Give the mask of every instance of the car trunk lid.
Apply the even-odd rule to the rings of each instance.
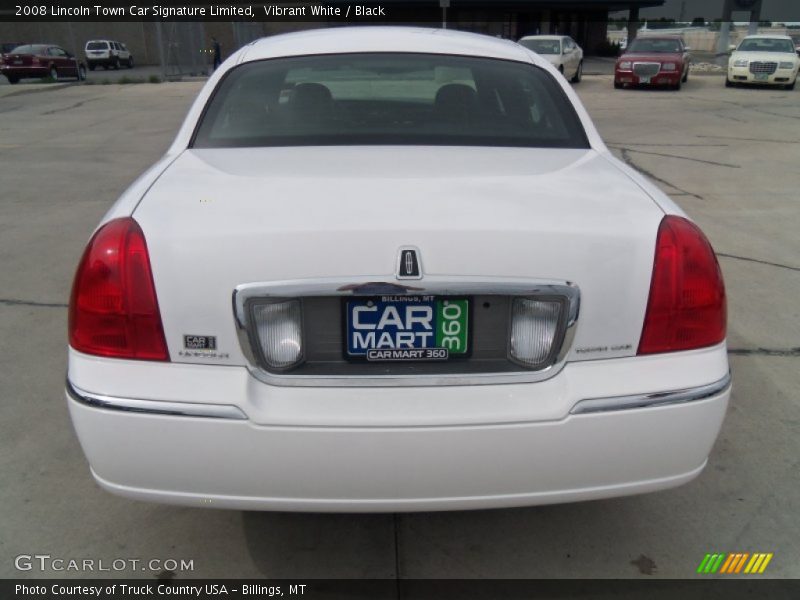
[[[395,283],[398,249],[407,245],[420,249],[424,278],[561,281],[579,286],[581,295],[580,318],[569,358],[575,360],[635,355],[648,295],[656,232],[664,212],[632,181],[605,156],[591,150],[407,146],[403,147],[331,147],[188,150],[160,177],[134,212],[146,235],[167,341],[173,361],[244,365],[247,361],[237,338],[231,298],[235,288],[244,284],[327,279],[343,281],[367,279]],[[215,350],[187,348],[186,336],[214,336]]]

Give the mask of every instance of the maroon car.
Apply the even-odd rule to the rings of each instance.
[[[688,79],[691,58],[682,38],[678,36],[648,36],[634,40],[617,60],[615,66],[614,87],[618,89],[628,85],[640,85],[663,86],[678,90]]]
[[[23,78],[50,78],[55,81],[65,77],[74,78],[79,81],[86,79],[86,67],[77,58],[58,46],[46,44],[27,44],[16,47],[6,54],[0,54],[0,74],[5,75],[10,84],[14,84]]]

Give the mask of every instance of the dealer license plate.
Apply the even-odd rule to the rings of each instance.
[[[346,354],[348,358],[359,358],[371,361],[434,361],[467,356],[469,352],[469,299],[428,296],[382,296],[371,298],[356,298],[347,300],[345,304],[346,334]]]

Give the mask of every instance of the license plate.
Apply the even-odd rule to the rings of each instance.
[[[465,298],[449,298],[430,296],[382,296],[371,298],[353,298],[345,302],[346,337],[345,351],[348,358],[363,359],[370,361],[434,361],[467,356],[469,352],[469,300]]]
[[[23,61],[21,60],[15,60],[14,59],[13,64],[17,65],[21,65]]]
[[[639,83],[642,84],[649,84],[651,80],[651,78],[649,77],[640,77],[639,79]]]
[[[755,74],[755,80],[758,81],[768,81],[769,77],[769,74],[765,73],[759,73]]]

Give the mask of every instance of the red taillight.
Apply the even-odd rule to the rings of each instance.
[[[137,222],[131,218],[121,218],[109,222],[95,233],[84,252],[74,280],[69,309],[69,342],[74,349],[87,354],[132,359],[168,361],[169,357],[163,331],[147,248],[143,233]]]
[[[710,346],[722,342],[726,335],[726,302],[724,284],[719,266],[711,245],[699,228],[687,219],[675,216],[666,216],[661,222],[658,233],[650,292],[638,354],[650,354],[692,349]]]

